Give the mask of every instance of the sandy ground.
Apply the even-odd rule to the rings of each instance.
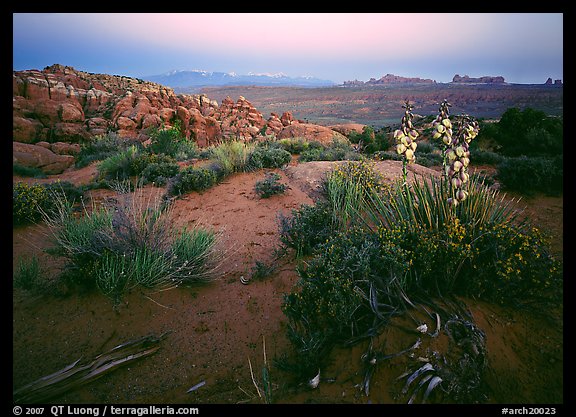
[[[54,399],[58,403],[220,403],[259,402],[250,375],[249,358],[258,375],[263,363],[263,339],[268,361],[291,351],[285,332],[286,321],[280,309],[283,297],[297,280],[294,261],[284,262],[274,275],[264,280],[241,284],[240,277],[249,275],[256,261],[269,261],[280,242],[278,236],[278,213],[288,214],[302,204],[312,204],[318,182],[331,163],[308,163],[275,170],[290,187],[285,194],[261,200],[254,191],[255,181],[264,178],[264,172],[234,174],[219,185],[202,193],[191,193],[174,202],[174,220],[178,226],[204,225],[221,232],[222,263],[216,280],[208,284],[159,292],[132,290],[116,311],[107,297],[95,292],[62,296],[33,296],[20,289],[13,289],[13,390],[61,369],[80,358],[89,359],[122,343],[150,334],[167,334],[157,353],[117,369],[90,383]],[[527,311],[516,311],[466,299],[477,325],[486,333],[489,365],[485,378],[489,403],[563,403],[563,336],[562,305],[552,320]],[[366,343],[351,348],[339,348],[333,353],[330,367],[322,372],[323,378],[316,390],[289,386],[287,376],[275,368],[271,369],[274,401],[280,403],[393,403],[406,401],[398,395],[402,385],[395,380],[404,370],[401,363],[390,362],[377,368],[367,397],[357,386],[362,380],[360,356],[366,351]],[[43,252],[51,245],[49,230],[42,223],[13,229],[13,260],[37,255],[51,277],[57,274],[62,263]],[[523,200],[527,214],[535,224],[554,236],[553,249],[562,256],[563,197],[536,197]],[[393,351],[414,344],[414,336],[390,328],[379,339],[382,349]],[[94,165],[43,180],[66,179],[78,184],[89,182],[95,173]],[[383,172],[391,178],[400,172],[401,164],[387,160]],[[100,200],[113,195],[112,191],[94,190],[93,199]],[[147,185],[144,191],[154,198],[164,190]],[[189,393],[188,388],[203,382],[203,386]],[[417,173],[428,171],[420,166]]]

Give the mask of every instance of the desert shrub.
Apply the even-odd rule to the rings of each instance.
[[[50,213],[53,211],[56,205],[55,201],[63,196],[72,204],[81,200],[84,194],[84,190],[67,181],[62,181],[58,180],[52,183],[29,185],[21,182],[14,185],[13,190],[13,221],[15,225],[37,222],[42,219],[43,212]]]
[[[473,153],[473,158],[472,163],[480,165],[497,165],[501,163],[505,160],[505,157],[498,153],[492,151],[477,149],[475,149]]]
[[[140,176],[149,164],[157,163],[156,164],[172,163],[176,162],[174,158],[168,155],[162,154],[158,154],[146,152],[139,152],[133,159],[130,164],[129,172],[131,176],[133,175]]]
[[[142,171],[141,176],[145,184],[146,183],[153,183],[157,186],[163,186],[167,184],[168,179],[173,177],[178,174],[179,170],[179,165],[175,162],[164,162],[160,163],[152,163],[146,166],[146,168]]]
[[[288,164],[291,160],[291,153],[282,149],[270,147],[256,147],[250,154],[247,166],[251,169],[274,168],[280,168]]]
[[[334,140],[330,145],[325,147],[309,146],[308,150],[301,153],[299,159],[300,162],[318,161],[329,161],[352,160],[360,160],[364,157],[359,153],[355,152],[351,145],[347,142]]]
[[[370,295],[379,290],[393,297],[397,294],[395,287],[410,263],[406,252],[386,242],[382,242],[377,235],[367,234],[362,228],[352,227],[347,231],[336,233],[317,247],[314,257],[306,262],[306,266],[298,269],[299,279],[292,292],[284,296],[282,310],[288,319],[288,337],[297,351],[298,361],[309,364],[310,368],[303,371],[312,372],[323,363],[327,352],[336,344],[340,344],[367,335],[375,324],[373,311],[369,301]],[[389,303],[391,301],[381,298],[381,302]]]
[[[435,144],[431,142],[420,141],[416,144],[418,145],[417,150],[419,155],[424,154],[428,154],[432,152],[436,149],[438,149],[436,145],[437,144]]]
[[[522,157],[511,157],[504,159],[501,163],[497,165],[497,177],[506,189],[517,191],[526,194],[532,194],[538,192],[545,193],[551,195],[557,195],[563,192],[563,160],[561,155],[554,158],[520,156]]]
[[[132,175],[132,165],[137,157],[138,157],[139,151],[136,146],[132,145],[126,149],[110,156],[103,160],[97,167],[99,176],[102,179],[116,179],[120,180],[128,178]]]
[[[179,122],[172,127],[168,128],[153,129],[150,135],[151,142],[147,149],[150,153],[162,154],[175,157],[180,148],[181,143],[185,142],[186,140],[182,135]]]
[[[488,132],[503,154],[509,156],[518,156],[522,155],[533,156],[540,156],[544,155],[553,156],[563,153],[563,118],[559,118],[546,115],[544,112],[527,107],[523,110],[516,108],[510,108],[503,114],[498,122]]]
[[[206,167],[206,168],[213,172],[216,178],[216,183],[221,181],[227,176],[230,174],[224,165],[222,161],[218,160],[212,160]]]
[[[228,141],[230,142],[225,142],[211,149],[211,158],[219,162],[227,174],[231,174],[237,172],[247,171],[250,155],[255,148],[255,145],[246,143],[239,141]]]
[[[46,218],[55,238],[56,248],[53,252],[68,259],[65,276],[69,283],[78,285],[84,288],[97,288],[118,303],[127,289],[137,286],[149,288],[165,288],[207,280],[211,278],[212,266],[216,237],[212,232],[199,228],[178,230],[174,227],[170,206],[147,200],[138,191],[133,194],[118,195],[117,204],[111,207],[93,207],[91,211],[85,210],[82,217],[73,216],[66,200],[59,201],[60,207],[56,214]]]
[[[351,143],[360,144],[363,154],[372,154],[375,152],[389,150],[393,143],[388,134],[383,130],[376,132],[372,126],[364,126],[362,133],[355,132],[351,132],[348,136]]]
[[[18,182],[13,185],[13,225],[19,225],[36,222],[41,219],[41,210],[45,209],[48,204],[50,196],[49,193],[43,185],[39,184],[34,184],[30,185],[23,182]]]
[[[43,178],[47,178],[47,176],[40,168],[34,167],[28,167],[21,165],[17,163],[13,163],[13,175],[24,176],[22,177]]]
[[[300,279],[292,291],[284,298],[282,309],[288,320],[288,336],[307,372],[319,368],[333,345],[340,343],[350,343],[363,337],[376,334],[380,325],[393,315],[403,311],[407,300],[423,300],[436,297],[467,296],[512,305],[539,303],[543,306],[558,299],[561,293],[561,264],[549,254],[547,243],[538,230],[518,221],[517,212],[494,191],[473,179],[469,183],[471,189],[468,197],[456,206],[447,204],[448,187],[441,178],[427,181],[415,181],[410,189],[399,183],[385,193],[373,192],[363,210],[358,210],[347,228],[334,226],[333,222],[320,228],[327,240],[310,240],[308,250],[314,256],[297,269]],[[309,213],[316,214],[322,206],[326,210],[320,217],[333,217],[332,210],[343,210],[344,205],[336,208],[324,203],[307,209]],[[314,233],[305,233],[305,237],[314,237]],[[296,247],[296,239],[288,242]],[[319,219],[314,225],[322,225]]]
[[[105,135],[100,135],[96,136],[91,140],[81,144],[79,153],[76,157],[75,167],[80,168],[88,165],[92,162],[99,160],[103,160],[131,146],[141,146],[138,142],[121,138],[115,133],[112,132]]]
[[[309,255],[317,245],[324,242],[333,234],[337,227],[334,223],[330,204],[320,202],[314,205],[301,205],[299,209],[293,209],[290,216],[286,216],[281,213],[279,217],[280,240],[286,247],[294,249],[298,256]]]
[[[441,154],[437,153],[424,153],[418,155],[417,163],[422,166],[427,167],[438,166],[442,164],[443,158]]]
[[[169,181],[168,190],[168,194],[174,196],[185,194],[192,191],[202,191],[211,187],[217,183],[218,179],[216,172],[212,169],[206,168],[187,167],[181,171]]]
[[[378,151],[373,154],[373,158],[376,160],[388,160],[401,161],[403,158],[403,156],[398,154],[396,151]]]
[[[296,137],[294,138],[287,138],[281,139],[275,142],[277,147],[278,146],[287,151],[291,154],[300,154],[308,149],[310,145],[306,139],[301,137]]]
[[[199,157],[200,152],[196,143],[191,140],[185,140],[179,143],[178,148],[174,154],[174,158],[178,161],[185,161],[190,159]]]
[[[281,178],[279,174],[273,173],[267,173],[265,179],[256,182],[255,187],[255,192],[262,198],[268,198],[274,195],[281,194],[285,192],[288,186],[279,182],[280,178]]]

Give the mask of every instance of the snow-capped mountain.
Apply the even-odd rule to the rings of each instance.
[[[267,86],[291,86],[312,87],[331,86],[336,84],[332,81],[319,79],[311,76],[291,77],[283,73],[254,73],[250,72],[244,75],[239,75],[233,72],[228,73],[222,72],[213,72],[201,70],[173,70],[163,74],[141,77],[145,80],[158,83],[172,88],[193,87],[216,86],[248,85]]]

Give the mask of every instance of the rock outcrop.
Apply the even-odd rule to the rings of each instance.
[[[158,84],[131,77],[88,73],[66,66],[56,64],[40,70],[13,71],[13,120],[14,162],[43,169],[47,173],[60,172],[70,166],[81,142],[114,131],[120,138],[135,139],[145,142],[149,139],[152,128],[172,127],[178,122],[185,137],[203,147],[227,140],[253,141],[273,134],[278,138],[301,137],[329,144],[333,139],[347,140],[345,136],[329,128],[304,122],[295,118],[289,111],[279,115],[273,112],[267,120],[245,97],[241,96],[235,101],[228,96],[220,104],[204,95],[176,94],[172,89]]]
[[[406,77],[394,75],[389,73],[379,79],[371,78],[365,82],[357,80],[351,81],[344,81],[343,86],[351,87],[369,85],[386,85],[409,84],[435,84],[437,81],[430,79],[425,79],[417,77]]]
[[[505,79],[501,76],[484,76],[477,78],[472,78],[467,75],[461,76],[457,74],[453,77],[452,83],[466,83],[471,84],[469,83],[482,84],[505,84]]]
[[[32,167],[40,169],[47,174],[60,174],[74,163],[74,156],[70,155],[59,155],[47,147],[36,144],[32,144],[16,142],[14,140],[13,145],[13,164],[16,164],[27,167]]]
[[[278,135],[278,139],[303,137],[310,141],[317,141],[326,145],[330,144],[335,140],[348,142],[348,138],[340,133],[328,127],[305,123],[299,123],[299,122],[285,127]]]
[[[13,139],[18,142],[33,143],[40,141],[78,142],[113,130],[121,137],[146,140],[151,128],[168,127],[179,121],[184,135],[188,138],[196,140],[201,147],[231,137],[247,140],[254,139],[267,124],[262,115],[243,96],[238,101],[226,100],[220,105],[203,94],[199,95],[176,94],[172,89],[158,84],[130,77],[88,73],[57,64],[40,71],[36,70],[18,71],[13,73]]]

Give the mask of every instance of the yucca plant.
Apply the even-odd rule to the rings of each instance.
[[[397,181],[388,194],[383,195],[374,192],[370,194],[366,212],[367,216],[360,215],[359,219],[366,218],[369,225],[381,225],[389,228],[399,224],[417,225],[430,229],[439,229],[448,222],[456,218],[463,224],[469,225],[475,228],[482,225],[507,223],[516,221],[522,212],[514,207],[515,199],[506,199],[505,194],[501,195],[499,191],[490,189],[479,176],[473,175],[470,180],[468,198],[456,207],[452,207],[448,199],[451,191],[447,182],[432,175],[428,178],[415,178],[407,193],[403,183]]]

